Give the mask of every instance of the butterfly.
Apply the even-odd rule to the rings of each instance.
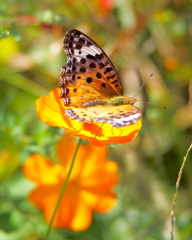
[[[59,87],[61,92],[59,96],[63,100],[66,107],[71,107],[65,109],[65,115],[69,116],[73,120],[80,122],[93,123],[107,123],[115,128],[119,128],[131,125],[137,122],[142,116],[141,110],[137,107],[133,105],[137,100],[134,98],[123,96],[123,89],[117,72],[114,66],[104,51],[98,46],[96,42],[83,33],[74,29],[70,29],[66,34],[64,38],[64,49],[67,55],[67,64],[61,68]]]

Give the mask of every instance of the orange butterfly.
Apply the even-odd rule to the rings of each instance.
[[[67,63],[62,69],[59,86],[61,93],[59,97],[63,99],[66,107],[72,107],[65,110],[66,115],[77,121],[90,123],[95,122],[104,123],[108,123],[115,128],[121,128],[136,123],[142,116],[141,110],[133,105],[137,100],[134,98],[123,96],[123,91],[121,83],[115,68],[110,60],[102,49],[91,39],[80,31],[71,28],[66,34],[64,40],[64,49],[67,55]]]

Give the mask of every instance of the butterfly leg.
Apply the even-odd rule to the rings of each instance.
[[[124,132],[120,129],[119,129],[121,133],[120,132],[119,138],[122,134]]]
[[[111,131],[112,135],[114,135],[113,132],[113,128],[112,126]]]
[[[95,139],[103,125],[104,125],[105,122],[103,122],[96,133],[95,137],[93,138]]]

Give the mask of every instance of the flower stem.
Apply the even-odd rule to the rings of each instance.
[[[51,230],[52,224],[56,215],[58,209],[64,193],[68,182],[74,165],[77,153],[82,141],[83,140],[79,138],[75,151],[73,156],[69,170],[67,174],[67,176],[62,187],[59,197],[54,210],[50,223],[49,223],[47,231],[45,236],[45,240],[48,240],[49,235]]]

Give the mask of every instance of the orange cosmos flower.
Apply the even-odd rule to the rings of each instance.
[[[37,114],[40,120],[48,125],[56,127],[60,127],[67,130],[65,133],[72,134],[81,138],[81,139],[85,139],[89,140],[92,145],[97,146],[105,146],[112,143],[123,143],[132,141],[137,135],[141,127],[141,119],[134,124],[121,128],[113,128],[110,124],[106,123],[102,124],[103,123],[95,123],[79,122],[76,120],[72,120],[71,117],[65,115],[65,109],[70,109],[64,105],[63,100],[58,97],[60,93],[59,88],[50,91],[50,97],[43,96],[36,101],[37,110]]]
[[[92,210],[102,213],[109,211],[116,204],[116,197],[112,190],[113,187],[118,183],[117,164],[112,161],[105,161],[107,154],[106,148],[99,148],[88,145],[81,145],[77,155],[75,164],[57,213],[52,227],[59,228],[66,228],[78,231],[88,228],[92,220]],[[37,187],[30,193],[29,198],[36,206],[38,208],[44,212],[45,220],[49,222],[53,213],[61,189],[69,168],[76,145],[73,136],[65,136],[59,142],[57,148],[57,152],[60,165],[52,162],[37,154],[30,156],[25,163],[23,171],[27,178],[37,184]]]

